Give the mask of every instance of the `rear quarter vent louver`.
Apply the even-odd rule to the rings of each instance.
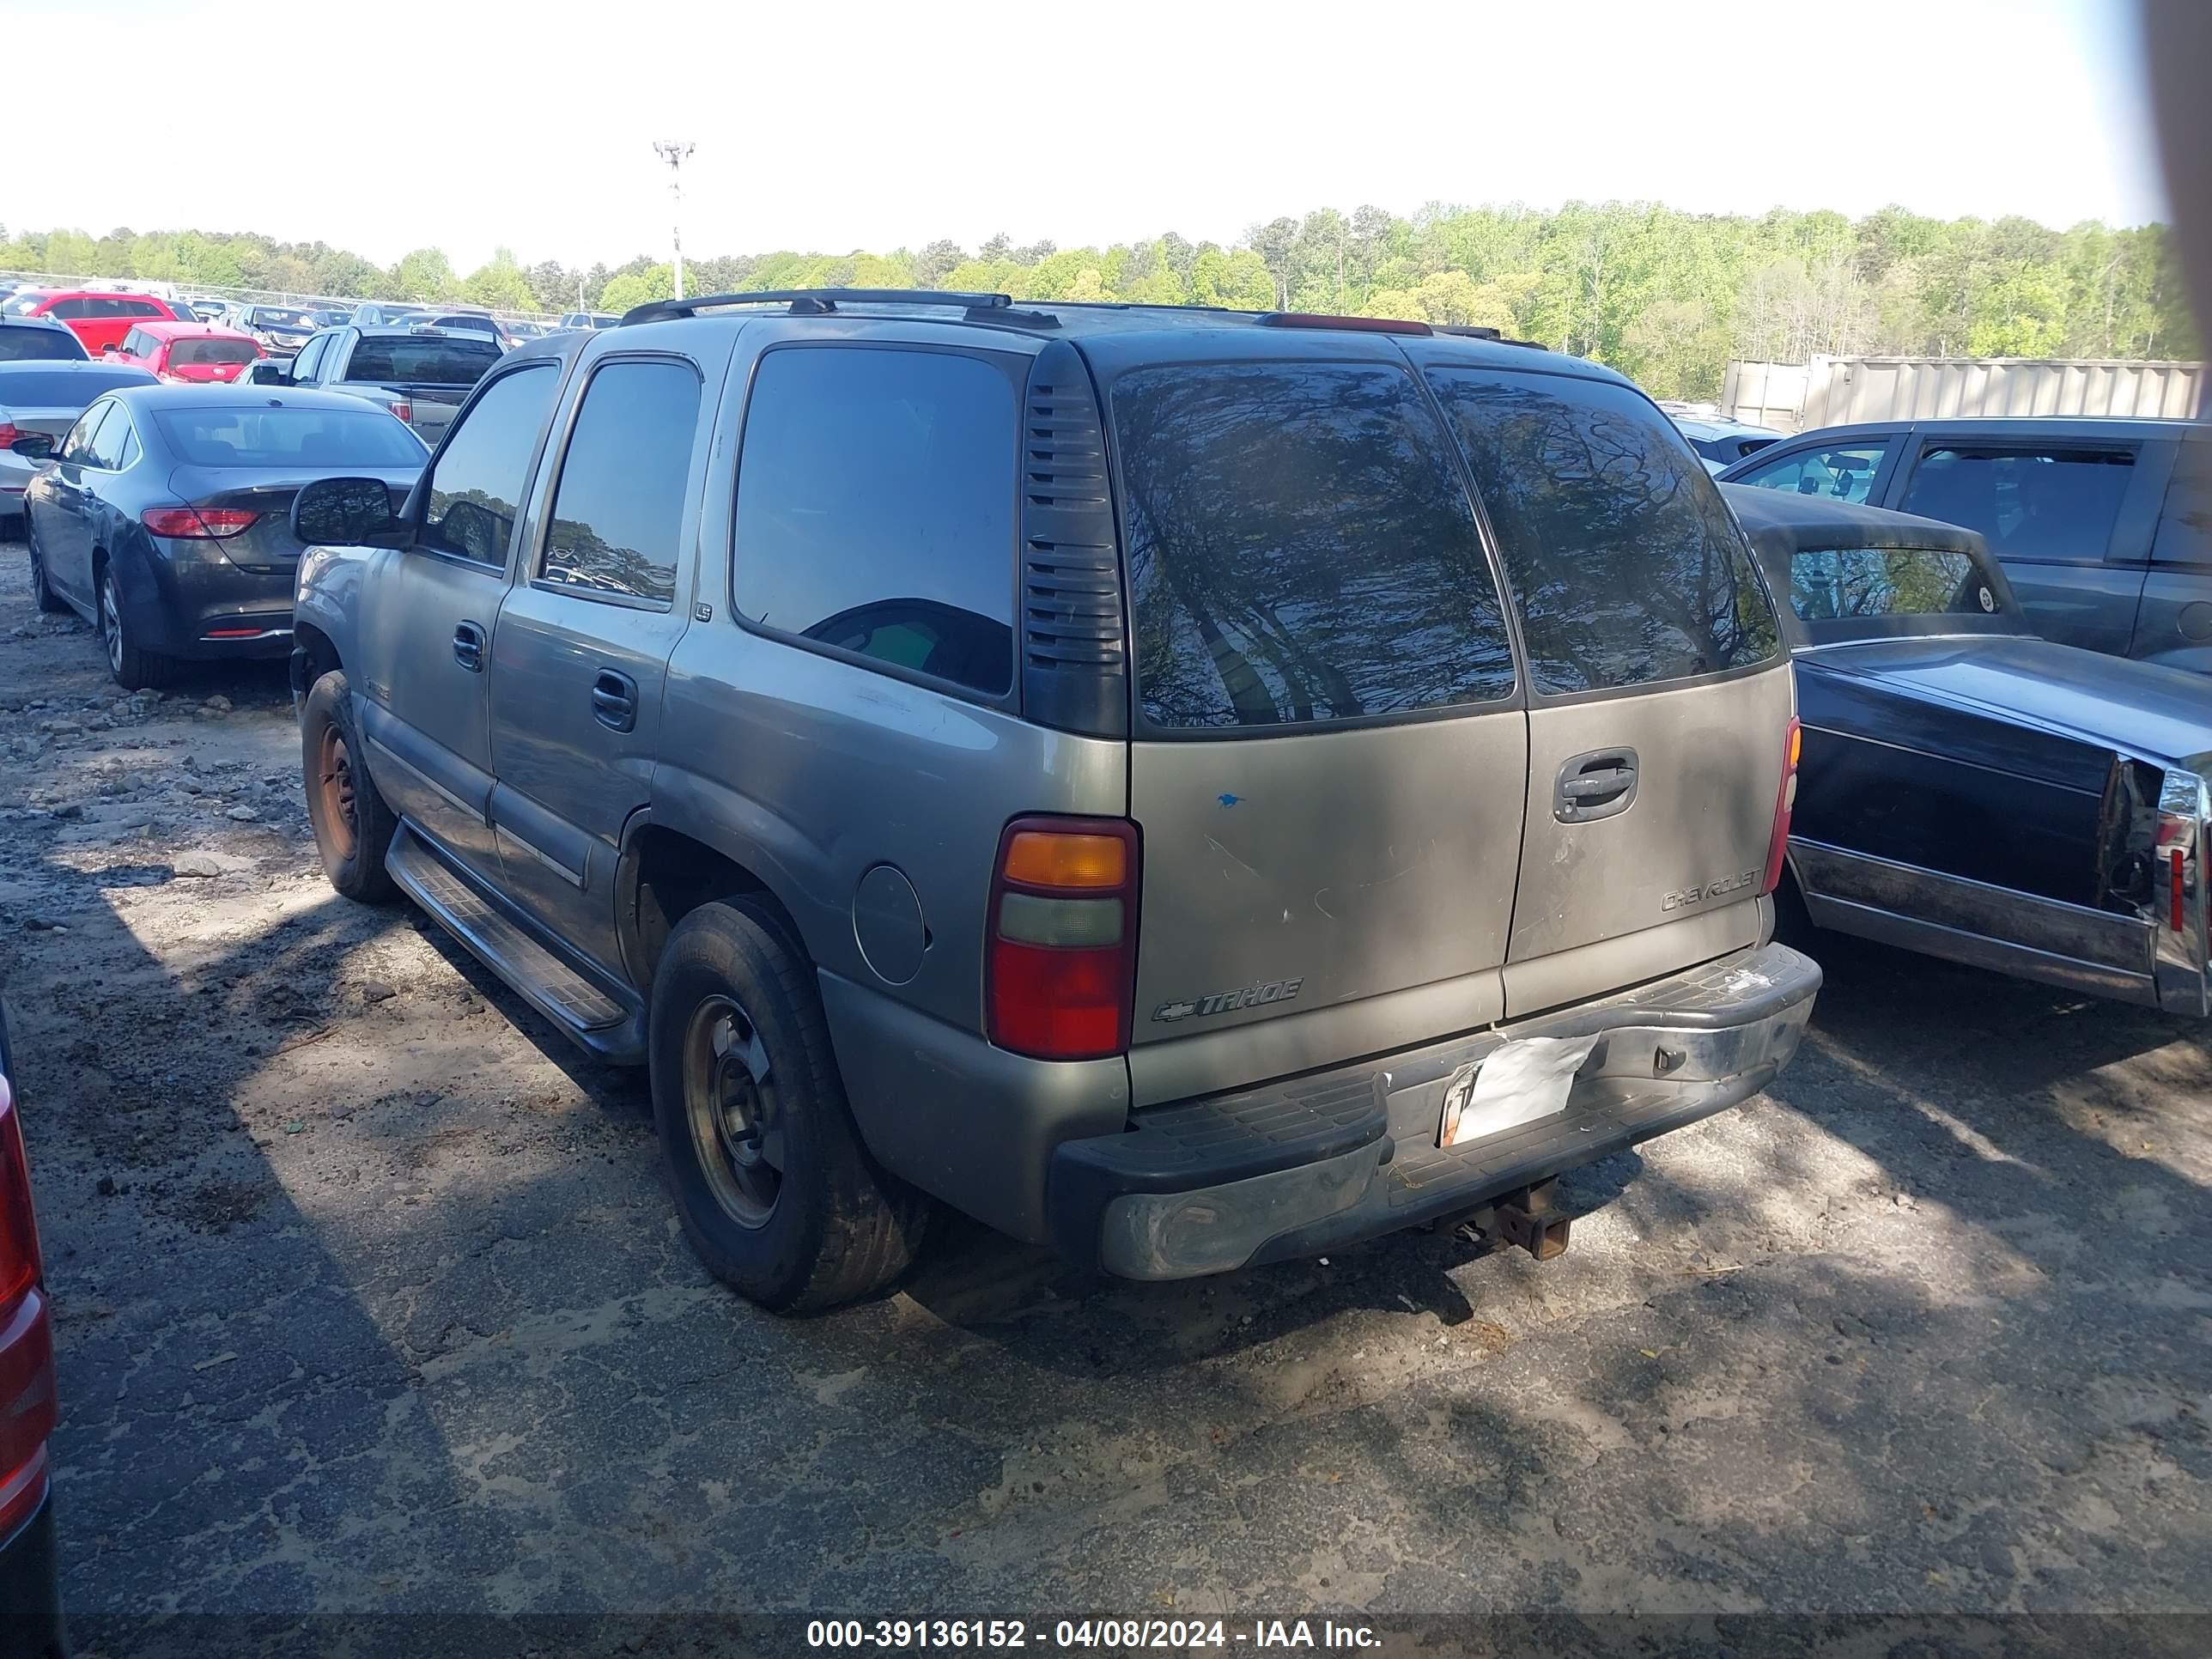
[[[1024,716],[1040,724],[1089,735],[1117,738],[1127,735],[1127,662],[1118,547],[1101,417],[1089,374],[1073,345],[1053,341],[1034,360],[1024,398],[1021,462],[1021,601]]]

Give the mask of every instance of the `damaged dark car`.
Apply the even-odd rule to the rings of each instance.
[[[1981,536],[1906,514],[1745,486],[1723,485],[1774,591],[1796,664],[1803,748],[1781,905],[1813,926],[2178,1014],[2208,1015],[2206,860],[2212,796],[2212,705],[2197,675],[2039,640]]]

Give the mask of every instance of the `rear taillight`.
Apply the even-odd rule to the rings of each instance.
[[[152,533],[171,538],[222,539],[236,536],[252,526],[261,515],[246,509],[185,507],[148,508],[141,515],[142,525]]]
[[[56,1393],[50,1317],[40,1285],[42,1274],[27,1162],[16,1111],[7,1080],[0,1078],[0,1539],[10,1535],[42,1499],[46,1486],[46,1443],[56,1420]]]
[[[411,403],[404,401],[397,401],[388,404],[391,412],[398,418],[404,422],[412,422],[412,414]]]
[[[1013,820],[1002,835],[988,904],[987,992],[990,1040],[1001,1048],[1042,1059],[1096,1059],[1124,1052],[1128,1044],[1133,994],[1139,847],[1134,825],[1124,820],[1038,817]]]
[[[1778,886],[1786,856],[1790,822],[1796,793],[1798,764],[1802,750],[1802,729],[1798,719],[1793,715],[1788,724],[1785,744],[1784,763],[1778,791],[1761,894],[1771,894]]]
[[[11,445],[24,434],[20,428],[9,422],[0,421],[0,449],[3,449]]]
[[[9,1084],[0,1077],[0,1312],[11,1311],[17,1299],[42,1276],[26,1153]]]

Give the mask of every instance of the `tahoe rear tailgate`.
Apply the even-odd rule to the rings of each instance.
[[[1442,422],[1402,358],[1383,343],[1316,337],[1309,360],[1285,361],[1279,338],[1249,361],[1163,362],[1159,345],[1108,385],[1137,660],[1137,723],[1131,754],[1131,809],[1142,835],[1144,863],[1131,1075],[1137,1105],[1220,1089],[1468,1030],[1498,1019],[1527,784],[1527,723],[1498,590]]]

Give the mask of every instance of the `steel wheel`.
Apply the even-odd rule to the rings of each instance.
[[[359,833],[356,793],[356,785],[350,757],[339,727],[333,722],[322,731],[318,750],[318,786],[336,857],[346,860],[353,857]]]
[[[756,1024],[732,999],[717,995],[704,999],[690,1016],[684,1046],[683,1085],[685,1110],[698,1161],[718,1203],[732,1219],[747,1227],[763,1227],[775,1210],[782,1183],[786,1143],[771,1061]]]
[[[119,678],[125,671],[125,644],[118,598],[112,572],[103,570],[101,577],[99,597],[100,623],[111,670]]]

